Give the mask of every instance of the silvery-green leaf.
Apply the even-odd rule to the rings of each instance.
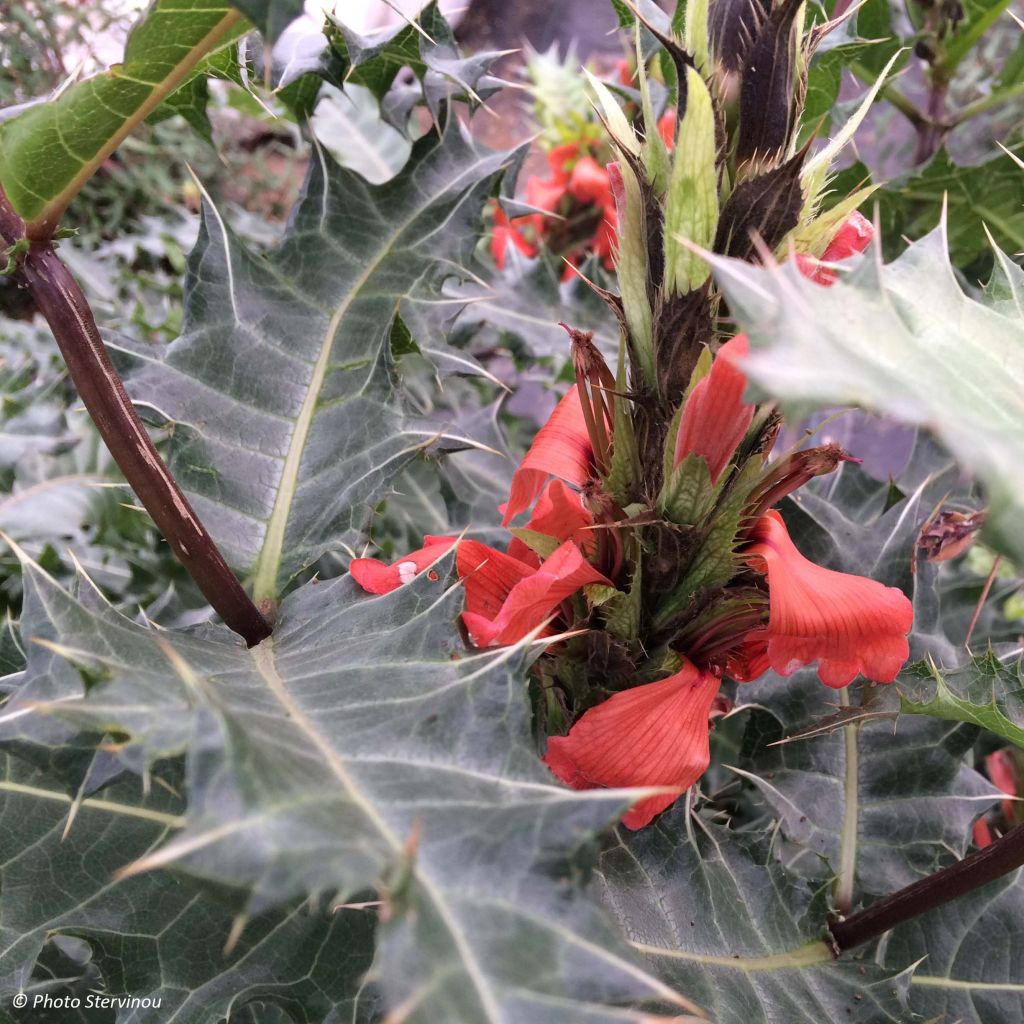
[[[140,778],[128,775],[97,793],[80,798],[50,762],[33,765],[10,755],[0,758],[0,882],[3,894],[3,917],[0,929],[0,996],[8,1006],[12,995],[22,990],[32,997],[77,995],[84,1005],[88,991],[149,1001],[120,1009],[117,1021],[175,1020],[187,1024],[203,1024],[230,1014],[233,1020],[253,1001],[288,1010],[287,1021],[357,1020],[354,1011],[362,976],[369,963],[375,921],[365,910],[332,910],[326,902],[293,904],[246,918],[236,917],[227,892],[214,897],[180,876],[159,873],[116,879],[115,872],[180,832],[184,824],[181,771],[173,762],[154,766],[147,793]],[[51,965],[59,949],[65,949],[60,974]],[[94,1022],[101,1019],[94,1008],[82,1018]],[[56,763],[64,752],[55,748],[50,754]],[[87,985],[77,986],[74,977],[80,972]]]
[[[820,1024],[827,1021],[850,1021],[865,1024],[902,1024],[907,1020],[904,999],[907,981],[898,968],[889,971],[853,957],[836,965],[823,938],[828,905],[821,887],[814,888],[780,863],[780,854],[769,837],[734,832],[703,821],[687,822],[685,808],[678,807],[653,827],[620,837],[600,858],[599,890],[632,942],[666,981],[695,994],[716,1024]]]
[[[355,171],[371,183],[380,184],[392,178],[403,166],[411,151],[411,144],[406,137],[381,119],[377,102],[368,89],[350,83],[342,90],[329,86],[322,88],[310,125],[316,137],[338,163]]]
[[[349,577],[306,586],[284,599],[272,639],[248,651],[222,628],[180,633],[138,627],[97,600],[79,601],[30,564],[24,631],[35,637],[24,685],[61,663],[78,671],[77,694],[65,682],[44,707],[14,694],[5,714],[23,712],[23,740],[53,717],[76,728],[114,730],[125,739],[118,751],[125,763],[153,774],[166,759],[185,755],[185,802],[172,831],[121,851],[128,875],[173,885],[165,869],[235,890],[254,919],[310,895],[346,902],[374,889],[387,908],[371,982],[407,1020],[424,1024],[517,1024],[640,1021],[642,1000],[678,1011],[685,1001],[644,969],[593,905],[576,895],[570,856],[623,807],[623,793],[577,793],[557,785],[535,754],[523,679],[526,648],[469,654],[453,624],[463,602],[460,588],[447,585],[452,557],[383,598],[365,595]]]
[[[460,275],[473,247],[481,205],[505,165],[505,155],[477,150],[452,116],[440,137],[433,131],[419,141],[402,173],[376,187],[315,149],[306,189],[283,243],[270,253],[252,253],[232,234],[214,207],[207,203],[199,243],[190,258],[183,337],[164,347],[117,342],[130,352],[129,392],[171,427],[168,463],[235,569],[253,577],[257,598],[273,597],[295,573],[328,550],[345,551],[358,542],[371,512],[394,474],[433,438],[406,425],[392,383],[390,341],[392,324],[398,305],[437,294],[444,279]]]
[[[856,404],[928,427],[987,489],[992,508],[985,528],[993,544],[1024,561],[1024,480],[1020,472],[1024,450],[1024,273],[997,248],[995,288],[1002,298],[985,301],[965,294],[949,263],[944,224],[885,266],[872,253],[830,289],[804,279],[793,264],[767,269],[716,258],[716,276],[738,321],[749,332],[754,350],[744,366],[755,384],[791,405]]]

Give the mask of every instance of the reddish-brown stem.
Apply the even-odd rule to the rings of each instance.
[[[917,142],[913,162],[915,166],[927,163],[939,149],[948,130],[944,122],[946,97],[948,90],[948,82],[933,68],[926,110],[926,119],[917,126]]]
[[[876,938],[897,925],[937,908],[1013,871],[1024,866],[1024,825],[1018,825],[990,845],[958,862],[882,899],[844,920],[831,924],[829,928],[834,948],[837,954]]]
[[[159,455],[134,408],[100,338],[91,309],[76,281],[49,243],[35,243],[22,257],[15,277],[29,289],[36,307],[48,322],[65,361],[76,390],[120,470],[178,558],[216,612],[250,647],[270,635],[271,629],[232,572]],[[8,246],[24,237],[24,225],[0,191],[0,234]]]

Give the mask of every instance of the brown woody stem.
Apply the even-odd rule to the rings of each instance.
[[[1024,865],[1024,825],[1018,825],[990,845],[958,862],[882,899],[844,920],[831,924],[829,928],[834,948],[837,954],[876,938],[895,926],[952,901]]]
[[[204,596],[228,626],[253,646],[271,634],[271,629],[228,566],[220,552],[166,467],[138,416],[100,338],[94,318],[84,294],[49,242],[33,243],[21,260],[15,277],[29,289],[36,306],[50,326],[79,395],[120,470]],[[11,247],[25,236],[24,225],[0,190],[0,234]]]

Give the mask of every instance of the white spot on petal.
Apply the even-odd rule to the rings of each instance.
[[[397,570],[399,578],[402,584],[408,584],[417,576],[417,567],[414,561],[409,560],[402,562],[397,565]]]

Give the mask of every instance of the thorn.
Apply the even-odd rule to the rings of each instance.
[[[226,940],[221,954],[225,957],[231,956],[239,941],[250,918],[247,914],[239,914],[234,917]]]

